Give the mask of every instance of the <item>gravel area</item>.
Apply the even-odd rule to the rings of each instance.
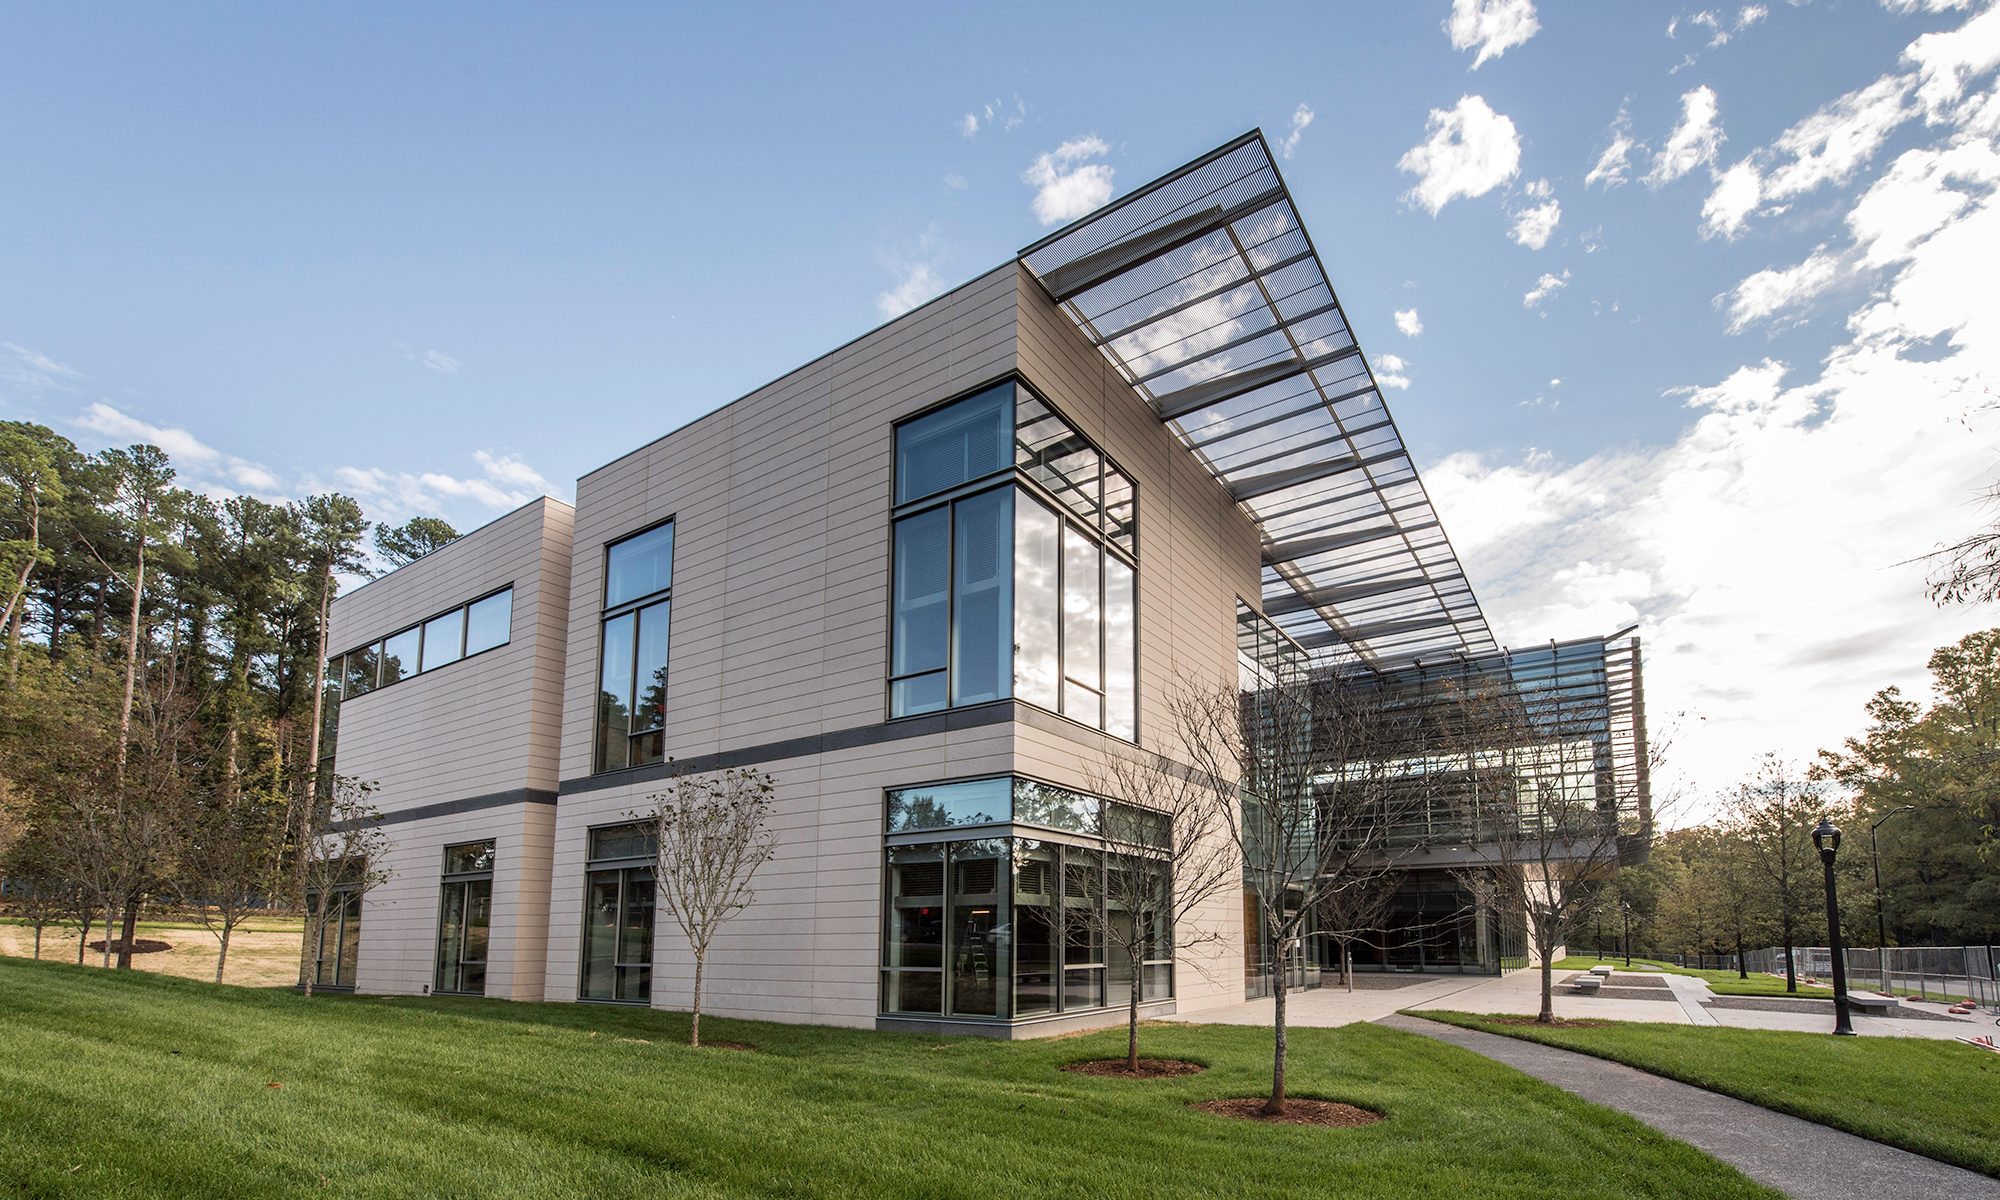
[[[1703,1002],[1705,1007],[1756,1011],[1789,1012],[1811,1011],[1831,1016],[1835,1010],[1831,1000],[1812,998],[1789,999],[1736,997],[1717,997]],[[1949,1015],[1903,1006],[1899,1006],[1886,1011],[1862,1013],[1855,1009],[1856,1014],[1889,1019],[1903,1019],[1965,1023]]]

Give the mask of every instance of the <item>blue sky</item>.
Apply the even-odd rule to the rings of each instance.
[[[172,450],[190,484],[283,497],[338,486],[388,520],[433,511],[469,528],[849,340],[901,306],[987,270],[1045,232],[1044,217],[1132,188],[1254,125],[1291,150],[1282,167],[1379,374],[1434,494],[1501,638],[1516,644],[1639,623],[1648,638],[1655,724],[1675,730],[1674,772],[1696,799],[1734,780],[1764,748],[1801,757],[1859,727],[1861,701],[1884,682],[1920,683],[1924,653],[1993,616],[1930,609],[1910,558],[1978,523],[1972,492],[1992,476],[2000,321],[1967,264],[2000,262],[2000,103],[1993,102],[2000,19],[1990,2],[1841,0],[1720,6],[1444,1],[1395,5],[1096,8],[1068,5],[661,9],[8,6],[0,21],[0,415],[44,421],[90,448],[150,437]]]

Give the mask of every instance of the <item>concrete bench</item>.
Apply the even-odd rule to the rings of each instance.
[[[1852,1009],[1862,1013],[1885,1014],[1900,1006],[1900,1000],[1895,997],[1878,995],[1865,993],[1849,993],[1849,1003]]]
[[[1602,979],[1608,979],[1614,971],[1613,966],[1606,964],[1599,964],[1588,969],[1589,973]]]
[[[1570,982],[1579,993],[1588,995],[1597,993],[1603,982],[1603,977],[1589,972],[1578,976]]]

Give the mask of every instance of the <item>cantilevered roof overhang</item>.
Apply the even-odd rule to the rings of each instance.
[[[1381,669],[1498,649],[1260,130],[1252,131],[1025,248],[1019,259],[1089,339],[1236,500],[1261,532],[1265,613],[1318,658],[1338,667]]]

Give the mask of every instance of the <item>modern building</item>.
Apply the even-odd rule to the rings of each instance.
[[[1450,671],[1562,680],[1597,716],[1561,733],[1570,785],[1601,789],[1606,810],[1644,803],[1636,640],[1603,638],[1511,655],[1496,646],[1261,133],[1250,133],[1052,235],[997,268],[578,480],[575,507],[541,499],[337,600],[332,619],[337,771],[377,783],[389,882],[342,904],[317,967],[325,986],[686,1007],[692,962],[672,923],[655,910],[650,843],[633,822],[671,772],[751,765],[775,777],[777,854],[757,875],[755,903],[724,928],[705,975],[708,1011],[777,1020],[1023,1035],[1115,1022],[1134,986],[1149,1012],[1194,1011],[1271,986],[1241,896],[1225,896],[1158,937],[1136,980],[1097,937],[1066,935],[1065,909],[1103,904],[1103,830],[1122,806],[1095,792],[1107,755],[1141,753],[1184,766],[1171,711],[1177,688],[1235,686],[1276,653],[1319,673],[1409,689]],[[1500,970],[1519,954],[1518,921],[1468,908],[1448,883],[1470,859],[1466,827],[1407,830],[1406,936],[1391,927],[1365,956],[1378,969]]]

